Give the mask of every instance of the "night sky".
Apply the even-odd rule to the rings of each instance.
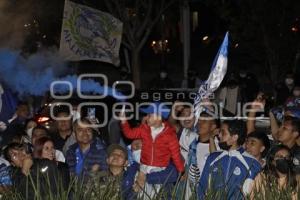
[[[278,78],[286,71],[295,69],[299,63],[296,58],[297,52],[300,52],[299,32],[300,24],[299,18],[300,2],[295,0],[287,1],[276,0],[271,3],[265,0],[257,1],[246,0],[242,2],[235,0],[222,0],[212,1],[190,1],[191,16],[194,12],[198,12],[198,26],[195,30],[191,30],[191,58],[190,67],[196,70],[199,74],[200,78],[206,79],[208,73],[212,62],[224,35],[227,30],[230,30],[231,38],[229,64],[228,71],[237,72],[241,68],[252,71],[257,74],[259,74],[263,77],[268,75],[273,67],[278,68]],[[63,6],[64,2],[60,0],[16,0],[10,2],[10,6],[5,7],[6,12],[12,14],[12,22],[22,15],[28,18],[24,17],[31,26],[29,27],[23,27],[25,34],[23,36],[24,41],[21,47],[25,55],[37,52],[39,47],[59,46],[60,31],[62,20]],[[180,30],[179,26],[180,14],[179,5],[177,2],[165,12],[166,19],[165,30],[162,30],[160,23],[154,28],[141,54],[142,61],[141,66],[141,71],[142,75],[150,72],[149,79],[153,78],[156,72],[162,67],[166,68],[169,72],[171,78],[178,82],[182,79],[182,59],[183,49],[180,40]],[[118,79],[120,69],[108,64],[97,62],[85,61],[76,64],[75,71],[79,73],[86,72],[109,72],[113,74],[112,79]],[[170,51],[166,57],[166,65],[161,66],[160,55],[155,54],[150,46],[151,42],[161,38],[162,32],[164,32],[169,42]],[[101,10],[106,10],[101,1],[83,0],[77,0],[74,2],[85,4]],[[121,66],[125,66],[124,59],[123,45],[120,51],[121,59]],[[2,34],[0,37],[0,42],[7,38]],[[207,40],[203,42],[203,36],[208,36]],[[192,16],[191,18],[191,29],[192,27]],[[19,12],[19,16],[14,12]],[[36,22],[37,26],[33,26]],[[5,47],[7,44],[1,45]],[[74,63],[70,64],[74,67]]]

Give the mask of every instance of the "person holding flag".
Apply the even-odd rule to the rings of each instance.
[[[220,85],[226,73],[227,69],[228,41],[228,33],[226,33],[225,37],[213,63],[210,74],[208,78],[199,88],[197,97],[194,100],[194,111],[195,119],[194,126],[195,132],[199,134],[189,145],[188,155],[185,168],[187,173],[182,179],[179,185],[179,189],[177,193],[177,199],[191,199],[193,192],[202,173],[206,158],[207,158],[210,152],[210,142],[216,143],[213,138],[218,127],[219,122],[217,118],[213,116],[213,109],[210,105],[209,97]]]

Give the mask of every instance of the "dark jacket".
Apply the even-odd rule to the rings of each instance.
[[[26,176],[22,173],[20,168],[14,168],[12,171],[12,179],[13,185],[17,192],[21,195],[23,199],[29,199],[27,200],[35,199],[39,193],[40,198],[46,199],[51,196],[55,197],[58,193],[59,189],[58,178],[59,174],[58,169],[56,163],[47,159],[34,159],[33,164],[30,170],[30,175]],[[37,192],[34,192],[36,188]]]
[[[107,166],[106,161],[107,156],[106,149],[104,144],[101,140],[97,139],[94,139],[90,147],[90,149],[85,157],[83,167],[82,174],[80,178],[84,180],[84,182],[86,181],[94,175],[91,173],[92,167],[96,164],[100,165],[100,170],[107,170]],[[67,150],[66,162],[69,166],[69,168],[70,174],[75,176],[76,174],[75,172],[77,163],[76,152],[76,151],[79,147],[78,143],[74,143],[76,144],[71,145],[68,151]]]
[[[69,168],[67,164],[62,162],[57,162],[57,166],[59,174],[58,180],[59,184],[61,184],[63,187],[64,191],[67,191],[69,189],[70,179],[70,175]]]

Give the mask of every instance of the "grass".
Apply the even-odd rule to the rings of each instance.
[[[47,192],[46,191],[47,195],[41,193],[40,189],[41,187],[39,183],[33,185],[35,197],[34,200],[100,200],[117,200],[122,199],[120,190],[116,181],[106,182],[102,184],[96,179],[92,182],[88,184],[84,184],[76,179],[73,179],[70,183],[69,187],[66,191],[62,189],[61,184],[57,184],[57,191],[54,195],[52,192]],[[300,199],[300,195],[297,191],[293,190],[289,187],[283,190],[278,189],[278,188],[275,182],[267,185],[262,184],[261,188],[256,188],[253,192],[252,197],[248,196],[244,199],[265,200],[280,200],[291,199],[293,195]],[[170,194],[164,191],[164,187],[156,193],[152,199],[155,200],[170,199],[183,200],[185,191],[179,191],[179,186],[177,183]],[[216,191],[211,190],[207,191],[205,199],[210,200],[225,199],[227,192],[225,187],[220,190]],[[12,190],[2,194],[1,200],[23,200],[22,196],[15,191],[16,190]],[[196,200],[197,196],[195,190],[192,189],[192,195],[190,200]],[[150,199],[150,197],[146,194],[141,196],[136,199]],[[32,185],[33,183],[32,178],[28,178]],[[47,184],[50,188],[49,181]]]

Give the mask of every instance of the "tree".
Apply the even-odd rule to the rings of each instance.
[[[175,0],[104,0],[106,6],[109,12],[116,17],[120,19],[123,23],[123,36],[122,43],[131,53],[131,65],[133,77],[133,82],[135,83],[135,87],[139,89],[141,85],[140,80],[140,53],[154,27],[159,21],[164,12],[173,4],[177,1]]]

